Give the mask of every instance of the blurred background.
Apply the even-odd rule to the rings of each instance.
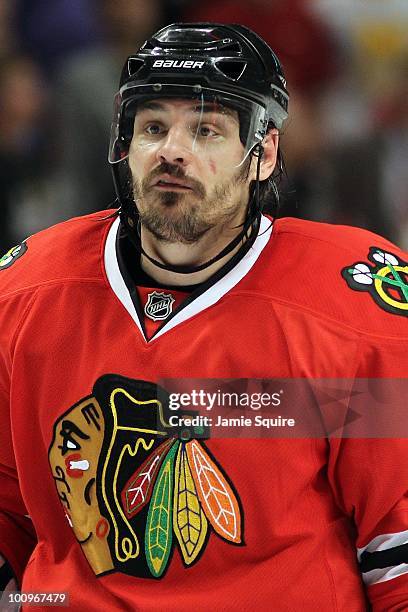
[[[241,23],[257,31],[275,50],[283,63],[291,95],[290,116],[281,139],[288,173],[281,184],[282,204],[281,214],[360,226],[382,234],[408,249],[408,0],[211,0],[0,0],[0,248],[1,254],[28,235],[64,219],[109,207],[114,201],[107,151],[114,98],[123,61],[158,27],[173,21],[212,21]]]

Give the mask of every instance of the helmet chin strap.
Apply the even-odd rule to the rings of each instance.
[[[209,260],[197,266],[189,265],[177,265],[165,264],[151,257],[143,248],[141,243],[140,224],[140,219],[137,219],[136,225],[136,229],[129,224],[129,217],[122,204],[119,211],[123,223],[132,242],[139,253],[148,259],[152,264],[161,269],[180,274],[190,274],[204,270],[223,258],[228,254],[235,249],[238,244],[245,238],[250,242],[249,247],[252,245],[256,238],[259,229],[262,211],[260,203],[259,185],[260,169],[263,152],[263,147],[259,143],[253,151],[254,156],[257,158],[256,181],[255,190],[249,206],[247,219],[238,235],[231,241],[227,245],[221,252]],[[249,229],[252,229],[252,234],[248,236]],[[133,207],[136,208],[133,200],[132,202]],[[131,219],[132,223],[135,220]]]

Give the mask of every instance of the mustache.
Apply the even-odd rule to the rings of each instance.
[[[188,182],[188,186],[201,198],[205,198],[206,192],[204,185],[199,181],[191,177],[188,177],[180,166],[166,162],[162,162],[159,166],[152,170],[142,181],[142,189],[144,192],[148,191],[152,182],[156,178],[163,174],[167,174],[175,178],[186,180]]]

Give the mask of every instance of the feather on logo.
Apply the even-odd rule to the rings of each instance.
[[[400,258],[393,254],[382,250],[377,247],[371,247],[368,256],[369,262],[374,265],[369,265],[365,262],[358,262],[346,267],[342,271],[342,275],[351,289],[358,291],[364,291],[369,293],[379,307],[390,313],[408,317],[408,264]]]

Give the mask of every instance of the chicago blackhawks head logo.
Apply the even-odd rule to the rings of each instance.
[[[168,423],[167,395],[152,383],[108,375],[97,380],[92,395],[81,400],[66,412],[55,424],[49,459],[58,493],[68,520],[95,574],[117,571],[136,576],[160,578],[164,573],[177,544],[185,566],[191,565],[203,552],[212,530],[229,543],[241,543],[241,512],[232,486],[203,443],[194,438],[194,428],[184,428],[177,436]]]
[[[347,267],[342,270],[342,275],[348,284],[350,288],[359,291],[368,291],[377,304],[383,309],[390,313],[408,316],[408,264],[404,261],[392,254],[384,251],[377,247],[371,247],[367,258],[375,265],[368,265],[364,262],[359,262]]]

